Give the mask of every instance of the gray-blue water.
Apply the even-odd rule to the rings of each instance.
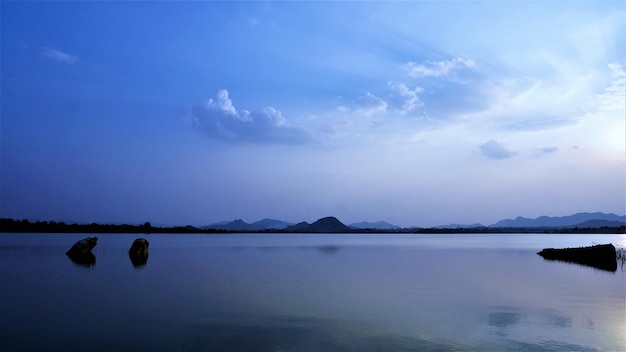
[[[621,264],[614,273],[574,264],[544,260],[535,253],[545,247],[570,247],[612,242],[617,247],[626,247],[626,235],[466,235],[299,235],[265,234],[209,235],[101,235],[95,248],[96,264],[90,268],[73,263],[64,253],[71,245],[88,234],[0,234],[0,351],[362,351],[427,350],[626,351],[626,275]],[[145,237],[151,242],[147,265],[135,268],[126,253],[136,237]]]

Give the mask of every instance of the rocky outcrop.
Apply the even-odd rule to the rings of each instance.
[[[537,253],[547,260],[556,260],[580,264],[593,267],[598,269],[615,272],[617,269],[617,256],[615,247],[611,244],[603,244],[586,247],[557,249],[551,248],[547,248]]]
[[[147,263],[148,255],[149,242],[144,238],[138,238],[133,242],[129,251],[129,256],[132,263],[135,267],[139,267],[144,265]]]
[[[95,265],[96,260],[95,256],[92,252],[92,249],[96,246],[98,238],[96,237],[88,237],[77,242],[65,253],[74,263],[85,266],[89,267]]]

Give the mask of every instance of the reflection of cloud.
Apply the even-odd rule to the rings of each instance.
[[[503,308],[504,311],[500,311],[489,314],[488,319],[488,323],[489,325],[497,328],[496,334],[500,336],[507,336],[508,334],[507,329],[513,326],[518,324],[521,320],[521,314],[515,311],[515,309],[509,308]]]
[[[521,319],[521,314],[512,312],[498,312],[494,313],[489,313],[489,325],[500,328],[507,328],[514,325],[518,324]]]
[[[471,347],[459,343],[400,334],[386,330],[373,324],[341,319],[332,319],[318,318],[299,315],[272,316],[261,324],[257,323],[257,319],[244,314],[236,317],[236,321],[228,321],[228,317],[217,323],[209,323],[192,326],[189,338],[183,342],[183,350],[229,350],[238,351],[261,350],[276,350],[278,345],[283,350],[337,351],[352,350],[365,350],[380,349],[381,341],[384,341],[384,350],[394,351],[421,350],[435,350],[439,351],[466,350]]]
[[[502,159],[509,158],[515,155],[515,153],[509,149],[503,144],[495,140],[489,140],[484,144],[480,146],[481,151],[483,155],[489,158],[496,159]]]
[[[43,56],[54,61],[67,64],[71,64],[75,63],[78,59],[77,57],[68,53],[58,50],[46,47],[42,48],[43,52]]]
[[[192,126],[211,138],[234,142],[268,143],[291,144],[305,143],[310,141],[310,136],[304,128],[290,125],[283,116],[281,112],[271,107],[267,107],[257,112],[252,112],[245,110],[238,111],[229,97],[227,90],[223,89],[217,92],[215,99],[209,99],[205,105],[193,107],[187,117]]]
[[[554,316],[553,323],[554,326],[561,327],[571,327],[572,325],[572,319],[568,317],[564,316]]]

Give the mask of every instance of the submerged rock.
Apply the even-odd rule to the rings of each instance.
[[[85,266],[89,267],[95,265],[96,260],[95,255],[90,251],[96,246],[98,238],[96,237],[88,237],[77,242],[65,253],[74,263]]]
[[[145,238],[139,238],[134,241],[129,250],[129,256],[131,261],[133,265],[137,267],[147,264],[149,243]]]
[[[616,252],[615,247],[611,244],[604,244],[586,247],[570,248],[557,249],[551,248],[547,248],[537,253],[547,260],[555,260],[575,263],[592,267],[603,270],[615,272],[617,268]]]

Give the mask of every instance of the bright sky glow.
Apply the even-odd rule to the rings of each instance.
[[[461,2],[1,2],[1,144],[0,217],[87,222],[123,222],[197,226],[238,218],[251,222],[269,217],[297,223],[334,215],[345,223],[385,220],[401,226],[433,226],[451,223],[493,223],[504,218],[566,215],[587,211],[626,213],[626,6],[623,1]]]

